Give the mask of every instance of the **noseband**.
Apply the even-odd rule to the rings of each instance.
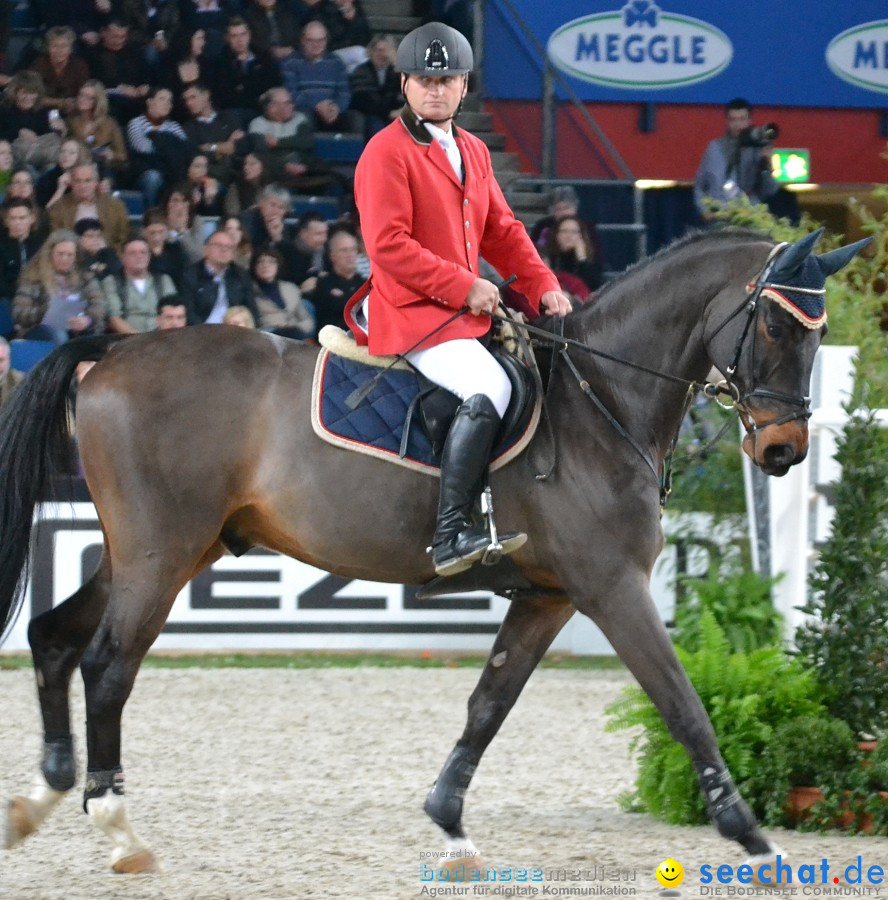
[[[826,288],[814,289],[780,284],[769,280],[770,276],[781,253],[789,244],[783,243],[773,248],[763,267],[754,280],[747,285],[748,298],[721,323],[713,334],[711,340],[736,317],[745,310],[747,314],[746,322],[738,338],[731,364],[724,370],[725,378],[716,384],[707,384],[703,389],[704,394],[729,409],[735,409],[747,433],[753,435],[767,427],[784,424],[798,419],[807,420],[812,414],[810,406],[811,396],[798,397],[754,385],[746,394],[742,394],[734,379],[748,335],[753,332],[752,351],[750,355],[750,373],[754,372],[755,324],[758,318],[763,290],[785,290],[823,296]],[[761,423],[756,421],[748,406],[748,401],[755,398],[775,401],[793,407],[795,410]],[[725,394],[731,399],[726,404],[720,398]]]

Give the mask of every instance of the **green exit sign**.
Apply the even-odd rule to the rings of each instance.
[[[773,178],[777,181],[783,183],[801,183],[810,181],[810,162],[808,149],[776,149],[771,152],[770,158]]]

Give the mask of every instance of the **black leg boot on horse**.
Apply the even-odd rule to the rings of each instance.
[[[485,394],[475,394],[460,405],[448,433],[441,460],[439,507],[436,528],[432,543],[432,551],[436,574],[440,576],[454,575],[466,570],[483,557],[491,542],[489,531],[473,525],[472,514],[501,420],[492,402]],[[506,533],[498,536],[502,554],[509,554],[520,548],[528,540],[525,533]]]

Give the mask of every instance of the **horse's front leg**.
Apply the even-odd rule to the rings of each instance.
[[[465,729],[441,771],[425,802],[424,811],[448,834],[448,849],[461,857],[476,853],[463,828],[462,819],[464,797],[481,757],[515,703],[528,679],[554,639],[575,611],[573,606],[562,594],[515,600],[505,616],[478,684],[468,701],[468,717]]]
[[[645,576],[625,573],[612,590],[588,603],[577,602],[577,608],[591,616],[655,705],[673,737],[686,748],[695,767],[700,787],[706,798],[708,814],[722,836],[739,842],[752,857],[771,858],[777,849],[760,830],[754,815],[739,793],[718,748],[717,739],[705,708],[678,659],[666,629],[650,595]]]

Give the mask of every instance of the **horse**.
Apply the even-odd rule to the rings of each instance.
[[[43,360],[18,388],[0,421],[0,622],[8,632],[21,606],[35,505],[55,472],[66,469],[71,445],[69,383],[80,362],[97,362],[82,381],[76,401],[76,434],[86,481],[100,519],[104,547],[96,572],[69,599],[30,621],[28,631],[44,728],[43,756],[35,785],[8,805],[7,846],[35,831],[76,780],[69,708],[69,680],[78,664],[85,685],[87,766],[83,809],[112,842],[111,863],[115,872],[150,872],[158,859],[129,822],[121,763],[121,716],[143,658],[161,630],[176,596],[189,580],[225,553],[260,545],[347,578],[424,585],[434,573],[425,548],[435,522],[437,479],[324,443],[310,425],[311,385],[317,346],[226,326],[202,326],[130,337],[98,335],[68,342]],[[808,386],[824,322],[798,307],[823,302],[825,278],[847,264],[864,242],[816,255],[817,233],[785,246],[750,232],[729,230],[692,235],[636,265],[602,289],[594,302],[567,314],[546,389],[549,431],[540,427],[524,455],[490,475],[500,520],[530,536],[512,561],[530,587],[512,600],[469,704],[466,725],[426,799],[424,810],[445,833],[449,848],[474,848],[462,825],[464,795],[480,760],[551,642],[577,610],[597,624],[694,762],[713,823],[755,859],[776,853],[732,782],[706,712],[679,662],[649,592],[650,572],[662,548],[660,469],[683,417],[689,388],[702,384],[713,365],[747,429],[742,448],[765,474],[780,476],[807,454]],[[557,451],[557,465],[543,477],[534,463]]]

